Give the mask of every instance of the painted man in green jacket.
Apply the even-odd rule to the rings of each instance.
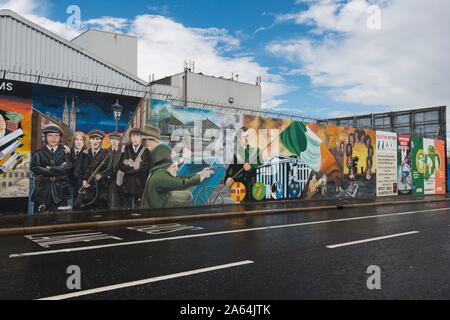
[[[172,205],[170,200],[176,192],[186,190],[201,183],[203,180],[208,178],[212,175],[213,171],[207,168],[201,171],[200,173],[185,177],[177,177],[178,168],[178,164],[172,161],[171,156],[172,150],[167,144],[160,144],[153,150],[152,155],[154,163],[151,174],[147,181],[142,198],[142,208],[161,208],[174,206]],[[191,194],[186,192],[184,202],[187,205],[191,203]],[[177,202],[181,202],[179,198]]]

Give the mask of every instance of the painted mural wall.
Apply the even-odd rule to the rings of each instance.
[[[377,167],[377,197],[386,196],[390,196],[397,195],[398,192],[397,187],[397,134],[383,131],[376,131],[376,145]]]
[[[144,198],[148,198],[143,207],[149,208],[232,203],[251,201],[291,199],[340,199],[376,196],[376,132],[369,130],[362,130],[346,127],[329,126],[279,119],[233,114],[225,114],[209,110],[172,106],[168,101],[152,100],[150,118],[148,125],[159,129],[161,133],[160,142],[168,145],[179,158],[174,161],[175,171],[162,177],[166,169],[156,166],[147,182]],[[178,181],[187,187],[182,190],[172,190],[165,180],[173,179],[174,187]],[[193,181],[197,174],[209,169],[213,172],[207,178]]]
[[[140,99],[136,98],[77,90],[38,85],[33,85],[32,92],[33,109],[32,118],[31,171],[29,213],[59,210],[83,210],[115,208],[119,208],[123,205],[119,199],[121,190],[116,185],[117,169],[121,154],[123,132],[124,134]],[[49,124],[57,124],[63,132],[60,142],[61,148],[60,157],[50,155],[42,129]],[[120,114],[115,115],[113,108],[115,104],[120,105]],[[50,173],[44,170],[46,166],[55,167],[54,173]],[[117,139],[111,139],[114,134]],[[94,139],[100,135],[100,139]],[[112,140],[116,141],[114,145]]]
[[[412,153],[413,195],[423,195],[442,194],[446,193],[445,147],[445,142],[441,140],[426,139],[418,136],[412,136]]]
[[[398,135],[398,146],[397,159],[398,169],[397,173],[398,181],[398,190],[399,194],[404,195],[408,195],[412,194],[413,185],[412,180],[412,174],[411,169],[412,165],[411,146],[411,136]]]
[[[445,141],[401,136],[393,133],[294,121],[289,120],[219,112],[207,109],[175,106],[164,100],[141,100],[137,98],[14,82],[0,86],[0,203],[11,197],[23,197],[29,213],[66,211],[180,207],[291,199],[351,199],[402,194],[424,195],[445,193],[446,178],[444,164]],[[55,138],[44,132],[49,125],[57,125],[62,133]]]
[[[24,198],[28,197],[29,183],[29,169],[31,138],[31,112],[32,108],[31,89],[31,85],[21,83],[12,81],[0,81],[0,198]]]

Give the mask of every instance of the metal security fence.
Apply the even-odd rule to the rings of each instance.
[[[446,140],[446,106],[440,106],[438,107],[406,110],[384,113],[360,115],[345,117],[319,120],[321,123],[355,127],[358,128],[366,128],[374,130],[395,132],[401,135],[420,135],[426,138],[437,139],[442,139]]]
[[[218,112],[243,114],[255,116],[279,118],[297,121],[314,122],[320,122],[319,118],[293,112],[261,111],[246,107],[238,106],[221,105],[212,101],[192,100],[187,101],[182,97],[178,97],[166,92],[157,91],[153,89],[151,85],[146,86],[142,85],[122,86],[118,86],[113,83],[105,84],[98,82],[91,82],[86,79],[71,79],[62,77],[57,74],[26,73],[12,70],[4,70],[0,69],[0,79],[25,82],[44,85],[97,92],[119,95],[138,97],[142,98],[140,105],[146,104],[151,99],[169,100],[172,105],[181,107],[185,106],[202,109],[210,109]]]

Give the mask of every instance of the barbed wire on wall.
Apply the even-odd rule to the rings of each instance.
[[[77,79],[69,78],[65,78],[59,74],[53,74],[27,73],[15,70],[4,70],[0,69],[0,79],[27,82],[37,84],[53,86],[119,95],[132,96],[141,98],[140,104],[142,100],[152,98],[170,101],[175,106],[184,106],[202,109],[208,109],[225,113],[236,113],[245,115],[267,117],[286,119],[295,121],[316,122],[323,121],[318,117],[311,116],[292,112],[284,112],[268,110],[260,110],[259,107],[232,105],[224,105],[218,101],[205,101],[201,99],[186,99],[183,97],[178,97],[168,92],[156,91],[149,85],[138,84],[131,86],[120,86],[114,83],[89,82],[87,78],[82,77]]]
[[[264,110],[260,110],[246,106],[229,106],[221,105],[220,102],[212,101],[192,100],[186,100],[182,97],[176,97],[169,93],[163,92],[157,92],[150,89],[150,98],[170,101],[172,105],[182,107],[184,106],[202,109],[207,109],[224,113],[230,113],[230,112],[244,115],[255,116],[278,118],[296,121],[314,122],[319,122],[320,118],[311,116],[298,114],[293,112],[281,112]]]
[[[37,84],[61,87],[75,89],[99,92],[104,93],[122,95],[139,97],[142,98],[148,93],[148,87],[144,85],[139,85],[119,86],[116,84],[111,82],[107,83],[102,83],[99,81],[93,82],[89,82],[87,78],[82,77],[77,79],[73,78],[65,78],[58,74],[41,74],[37,72],[35,73],[28,73],[12,70],[0,70],[0,75],[2,79],[9,80],[27,82]]]

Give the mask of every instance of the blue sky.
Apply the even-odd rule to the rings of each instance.
[[[82,20],[94,19],[100,16],[123,17],[132,18],[138,15],[147,14],[154,14],[166,16],[188,27],[201,28],[224,28],[233,36],[242,39],[239,50],[222,53],[227,57],[243,54],[251,54],[259,64],[268,67],[275,73],[281,72],[286,69],[295,68],[294,64],[267,53],[265,46],[272,41],[285,39],[287,34],[291,37],[299,37],[310,32],[312,28],[308,26],[299,26],[294,24],[286,23],[273,26],[276,16],[301,10],[307,10],[308,6],[303,3],[296,4],[293,0],[279,0],[275,1],[265,0],[247,0],[213,1],[209,0],[169,1],[154,0],[150,1],[129,1],[125,7],[121,1],[109,1],[107,5],[89,1],[56,1],[50,3],[49,8],[50,18],[61,21],[68,18],[65,9],[72,4],[77,4],[81,9]],[[359,111],[360,104],[346,103],[335,101],[328,95],[326,90],[313,88],[308,76],[285,76],[285,84],[296,88],[279,98],[286,101],[276,107],[275,110],[290,111],[322,117],[329,110],[352,114]],[[372,105],[373,111],[384,111],[384,108]],[[196,60],[197,64],[202,62]]]
[[[450,94],[447,85],[450,78],[450,61],[447,57],[450,47],[447,33],[450,25],[445,13],[450,11],[450,0],[440,0],[231,0],[226,1],[212,0],[152,0],[108,1],[0,0],[0,7],[8,7],[69,39],[78,33],[64,25],[67,18],[66,8],[73,4],[80,6],[83,26],[133,34],[139,38],[139,76],[145,80],[153,73],[159,78],[182,70],[184,60],[195,60],[196,70],[210,75],[230,77],[232,72],[239,73],[241,81],[254,82],[257,75],[262,75],[263,107],[280,111],[289,111],[323,118],[449,104]],[[368,28],[369,21],[375,27]]]

